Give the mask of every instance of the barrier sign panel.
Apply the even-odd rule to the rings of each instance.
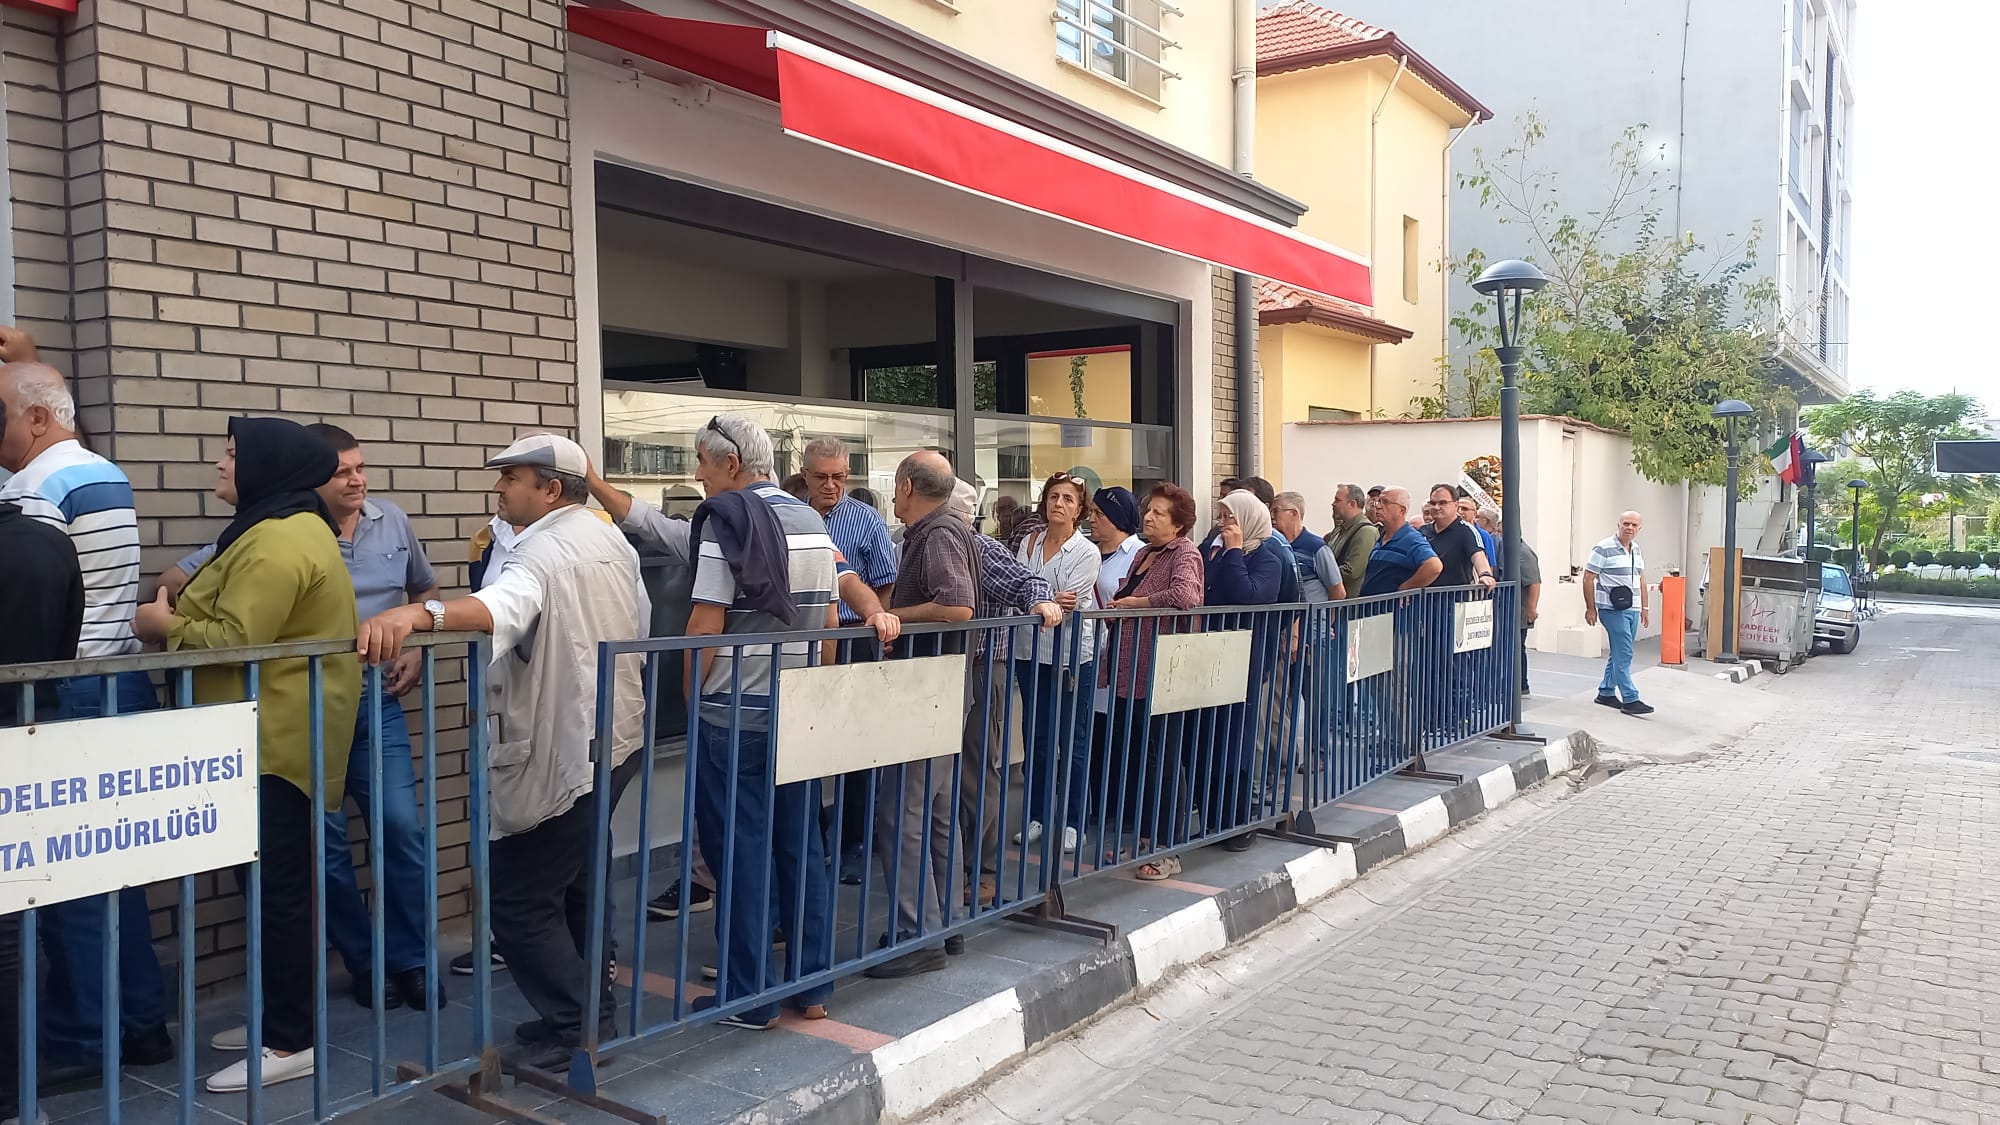
[[[1347,627],[1346,666],[1346,682],[1351,684],[1390,671],[1394,665],[1394,619],[1392,614],[1383,613],[1350,621]]]
[[[828,665],[780,669],[778,700],[775,783],[782,784],[817,779],[870,768],[957,754],[961,748],[966,712],[967,656],[959,654],[847,665]]]
[[[1453,653],[1458,654],[1487,649],[1492,646],[1494,630],[1494,603],[1489,600],[1457,602],[1454,607]]]
[[[1150,713],[1156,715],[1245,702],[1248,697],[1251,630],[1224,631],[1162,635],[1158,636],[1152,666],[1152,691]]]
[[[0,915],[251,862],[257,855],[259,826],[256,705],[255,701],[0,729],[0,760],[7,763],[0,788]]]

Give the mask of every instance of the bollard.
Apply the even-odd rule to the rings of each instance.
[[[1662,603],[1661,664],[1678,666],[1684,664],[1684,653],[1686,629],[1685,604],[1686,578],[1678,573],[1671,573],[1661,581]]]

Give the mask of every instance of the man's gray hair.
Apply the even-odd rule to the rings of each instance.
[[[925,499],[938,500],[950,499],[958,479],[948,470],[940,470],[926,463],[923,458],[906,458],[899,464],[896,474],[896,483],[910,482],[914,494]]]
[[[562,486],[561,498],[565,503],[578,504],[588,503],[589,493],[585,478],[545,467],[537,466],[533,469],[535,476],[535,482],[538,489],[545,488],[552,481],[559,482]]]
[[[848,445],[844,440],[833,436],[822,436],[812,440],[803,448],[802,455],[803,463],[811,463],[815,461],[831,460],[838,461],[843,468],[850,464],[850,453]]]
[[[1502,521],[1502,512],[1497,508],[1489,505],[1480,507],[1477,512],[1478,518],[1498,526]]]
[[[75,432],[76,421],[74,400],[61,373],[49,365],[38,362],[5,364],[5,371],[13,377],[17,412],[36,406],[47,409],[56,425],[65,430]]]
[[[1336,486],[1336,496],[1348,503],[1358,508],[1364,506],[1366,502],[1366,493],[1359,485],[1351,483],[1344,483]]]
[[[1409,489],[1398,486],[1385,487],[1378,499],[1380,503],[1394,504],[1408,510],[1412,498]]]
[[[720,464],[725,456],[734,454],[740,462],[743,474],[755,479],[769,479],[774,471],[774,452],[770,437],[762,427],[744,416],[733,414],[720,414],[696,432],[696,443],[699,456],[713,464]]]
[[[1271,507],[1274,509],[1282,507],[1303,514],[1305,509],[1305,499],[1302,493],[1295,491],[1285,491],[1275,494]]]

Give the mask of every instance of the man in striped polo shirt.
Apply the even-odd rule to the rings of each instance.
[[[1635,715],[1651,714],[1655,709],[1642,701],[1631,674],[1631,664],[1638,630],[1650,624],[1644,572],[1645,564],[1635,540],[1642,526],[1642,516],[1634,510],[1621,514],[1617,533],[1596,544],[1584,569],[1583,584],[1587,621],[1594,626],[1601,622],[1608,636],[1610,652],[1595,702]]]
[[[86,449],[78,439],[74,401],[60,372],[38,361],[0,365],[0,465],[13,474],[0,488],[0,500],[17,504],[24,514],[64,532],[76,552],[85,587],[85,608],[78,650],[80,659],[137,654],[142,646],[132,629],[141,564],[133,489],[120,468]],[[95,1076],[101,1064],[106,909],[103,897],[94,896],[50,906],[42,911],[44,948],[51,972],[41,1020],[50,1083],[59,1085]],[[144,888],[122,891],[119,912],[119,986],[121,990],[121,1058],[131,1065],[155,1065],[173,1058],[173,1044],[165,1025],[165,991],[153,946]],[[108,677],[72,677],[55,684],[60,718],[88,718],[103,714],[113,702],[119,714],[152,709],[159,705],[151,681],[143,671]]]

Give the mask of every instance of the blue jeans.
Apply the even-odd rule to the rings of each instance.
[[[1065,691],[1066,673],[1056,665],[1017,659],[1016,679],[1022,686],[1025,709],[1029,683],[1033,683],[1034,705],[1027,729],[1028,742],[1025,790],[1030,820],[1042,822],[1052,833],[1058,826],[1075,828],[1081,833],[1085,824],[1090,732],[1093,715],[1094,661],[1076,668],[1077,691]],[[1059,792],[1062,816],[1059,822],[1051,818],[1051,804]]]
[[[57,1061],[86,1061],[102,1050],[106,908],[103,895],[43,907],[40,914],[42,943],[48,966],[47,989],[41,1008],[44,1049]],[[119,893],[118,946],[121,1031],[129,1035],[161,1029],[166,1021],[166,996],[163,976],[154,950],[144,887],[128,887]],[[83,676],[57,681],[58,715],[63,719],[87,719],[104,714],[104,677]],[[156,710],[160,703],[147,675],[128,671],[115,677],[119,714]]]
[[[743,730],[738,734],[736,769],[729,771],[730,729],[704,721],[698,723],[699,756],[695,786],[698,844],[718,881],[722,908],[716,911],[718,943],[727,946],[727,972],[718,983],[718,1001],[728,1004],[776,987],[791,975],[772,956],[772,927],[783,924],[788,934],[787,960],[798,951],[801,976],[827,968],[831,925],[830,880],[818,819],[820,800],[818,781],[772,786],[768,761],[770,732]],[[795,995],[796,1004],[824,1004],[833,989],[829,982]],[[776,1018],[776,1002],[746,1012],[752,1021]],[[793,913],[803,897],[803,915],[795,928]],[[732,802],[735,822],[727,822]]]
[[[1609,695],[1616,691],[1625,703],[1639,701],[1639,691],[1632,679],[1631,666],[1639,624],[1640,613],[1637,608],[1622,610],[1598,608],[1599,619],[1608,637],[1610,650],[1603,678],[1598,689],[1599,695]]]
[[[382,849],[383,885],[376,892],[384,897],[384,970],[392,975],[421,968],[425,965],[424,868],[428,842],[415,797],[412,746],[405,714],[398,700],[384,695],[381,705],[383,839],[370,844]],[[326,887],[326,931],[352,977],[365,978],[372,974],[372,919],[358,888],[348,835],[349,819],[344,806],[326,815],[325,845]],[[359,706],[345,786],[366,824],[369,812],[372,786],[370,727],[372,716],[371,694],[364,688]]]

